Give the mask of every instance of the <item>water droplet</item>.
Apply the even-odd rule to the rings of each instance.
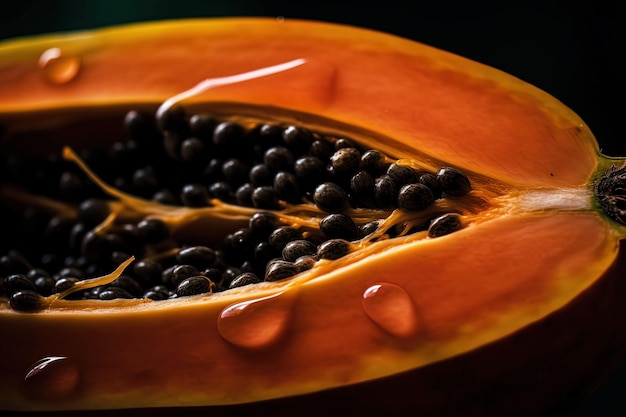
[[[73,55],[65,53],[59,48],[50,48],[42,53],[39,59],[39,66],[43,71],[44,77],[50,82],[54,84],[66,84],[75,78],[79,71],[80,67],[80,62],[79,58]]]
[[[25,394],[30,398],[40,400],[58,400],[66,398],[70,396],[77,391],[80,383],[80,371],[76,362],[67,357],[61,356],[49,356],[41,359],[32,365],[27,371],[24,377]]]
[[[418,329],[418,321],[415,306],[409,294],[404,289],[397,285],[389,283],[378,283],[367,288],[363,294],[362,302],[362,306],[367,316],[383,330],[392,335],[400,337],[408,337],[414,335]]]
[[[222,311],[218,319],[218,331],[225,340],[237,346],[252,349],[265,347],[277,341],[283,334],[288,324],[294,297],[285,293],[280,293],[275,295],[233,304]]]

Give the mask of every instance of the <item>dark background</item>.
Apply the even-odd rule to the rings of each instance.
[[[501,69],[535,85],[558,98],[581,116],[595,133],[604,154],[615,156],[626,156],[626,142],[621,131],[625,110],[625,82],[620,58],[625,49],[625,2],[581,0],[559,1],[463,1],[414,2],[393,0],[371,2],[310,0],[300,1],[236,1],[162,0],[158,1],[106,0],[65,1],[57,0],[0,0],[0,39],[42,33],[84,29],[139,21],[191,17],[260,16],[313,19],[361,26],[396,34],[444,49]],[[626,416],[626,363],[614,375],[595,395],[575,412],[572,417]]]

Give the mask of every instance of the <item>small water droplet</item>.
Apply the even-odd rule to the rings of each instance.
[[[392,335],[400,337],[407,337],[412,336],[418,331],[418,323],[417,312],[414,304],[408,292],[399,286],[391,283],[379,283],[369,287],[364,291],[362,301],[362,306],[367,316],[383,330]]]
[[[65,356],[49,356],[41,359],[33,364],[27,371],[24,377],[24,382],[25,394],[30,398],[38,400],[58,400],[66,398],[70,396],[77,391],[80,383],[80,371],[76,362]]]
[[[45,79],[54,84],[66,84],[76,77],[80,68],[80,59],[73,55],[65,53],[59,48],[50,48],[42,53],[38,63],[43,72]]]
[[[280,293],[275,295],[233,304],[222,311],[218,319],[218,331],[225,340],[237,346],[252,349],[265,347],[277,341],[284,332],[287,327],[293,303],[293,296],[289,296],[285,293]]]

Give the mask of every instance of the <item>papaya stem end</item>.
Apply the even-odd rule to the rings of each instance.
[[[603,174],[597,182],[595,187],[596,193],[596,197],[601,208],[611,219],[622,225],[626,225],[626,165],[618,169],[614,164]]]

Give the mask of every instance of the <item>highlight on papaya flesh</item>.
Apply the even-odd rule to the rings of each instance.
[[[624,159],[602,156],[592,133],[575,113],[546,93],[503,72],[415,42],[367,30],[318,22],[259,19],[217,19],[141,24],[82,33],[13,40],[0,44],[1,205],[0,286],[0,409],[17,411],[177,409],[210,411],[214,415],[262,411],[285,416],[295,407],[315,415],[341,400],[357,412],[433,412],[443,415],[539,415],[568,410],[622,357],[626,320],[620,242],[626,231]]]

